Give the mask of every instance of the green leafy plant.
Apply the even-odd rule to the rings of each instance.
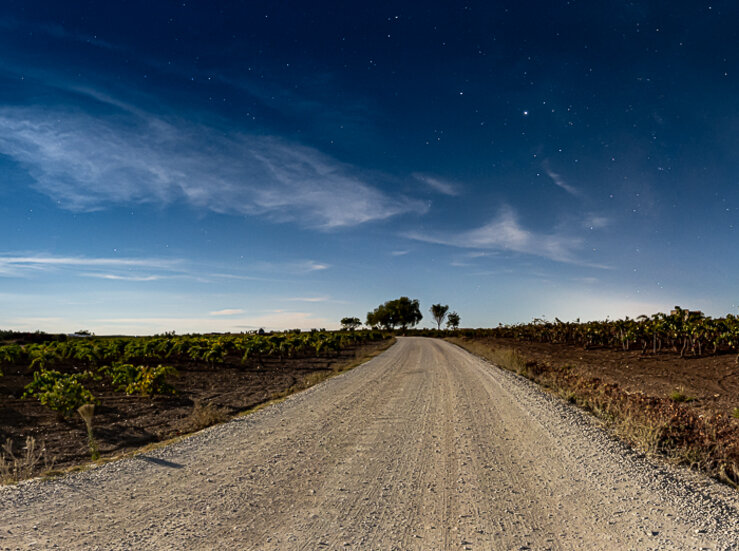
[[[82,381],[92,376],[88,373],[76,374],[63,374],[54,370],[42,370],[33,373],[33,381],[25,386],[24,398],[34,396],[44,405],[65,416],[69,416],[82,405],[97,402],[90,391],[83,386]]]
[[[128,395],[138,394],[148,396],[156,394],[175,394],[174,389],[166,381],[167,376],[176,376],[178,371],[173,367],[160,365],[156,367],[144,366],[135,366],[131,364],[115,364],[111,366],[105,366],[100,370],[111,378],[112,384],[119,390],[124,390]]]
[[[672,392],[671,392],[669,396],[671,400],[675,402],[682,403],[689,402],[694,400],[694,398],[689,396],[685,393],[684,388],[680,387],[681,388],[676,389]]]

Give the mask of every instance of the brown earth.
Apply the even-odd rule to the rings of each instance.
[[[217,408],[221,414],[230,417],[296,389],[303,388],[389,346],[390,340],[343,349],[336,357],[267,358],[260,362],[252,361],[244,364],[237,358],[227,358],[225,363],[212,367],[207,364],[171,364],[178,369],[178,377],[167,379],[177,393],[172,396],[128,396],[121,392],[115,392],[103,381],[86,380],[84,384],[100,402],[95,408],[94,433],[102,457],[114,455],[148,444],[168,439],[194,430],[189,418],[196,402]],[[32,436],[38,445],[44,446],[47,464],[39,463],[37,470],[59,469],[86,462],[90,458],[85,425],[78,415],[65,419],[33,398],[22,399],[24,388],[33,378],[25,366],[6,367],[0,381],[0,445],[11,439],[16,453],[22,450],[27,437]],[[73,366],[53,366],[63,372],[73,372]]]
[[[735,360],[736,354],[724,354],[709,356],[680,358],[679,354],[671,351],[642,355],[640,350],[625,351],[616,349],[585,349],[573,345],[524,342],[512,339],[476,338],[471,340],[485,346],[493,348],[511,348],[528,360],[554,367],[571,367],[577,375],[586,378],[596,378],[608,383],[616,383],[627,393],[642,393],[648,396],[667,398],[676,390],[693,399],[685,404],[706,413],[719,413],[726,416],[739,406],[739,367]]]
[[[406,551],[487,550],[657,551],[694,550],[736,551],[739,540],[739,493],[688,471],[658,465],[620,445],[586,415],[520,377],[500,369],[442,340],[408,337],[361,366],[253,414],[224,423],[166,447],[64,477],[0,488],[0,549],[54,549],[94,551],[199,550],[226,549],[274,551],[402,550]]]

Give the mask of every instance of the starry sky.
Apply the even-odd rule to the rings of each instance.
[[[433,325],[428,307],[440,301],[459,313],[464,327],[483,327],[543,318],[601,319],[666,311],[676,304],[713,315],[737,314],[739,260],[736,238],[739,209],[739,7],[733,1],[595,2],[578,1],[354,2],[293,1],[128,2],[4,0],[0,14],[0,328],[114,334],[334,327],[342,316],[361,317],[382,302],[404,295],[421,300],[425,326]]]

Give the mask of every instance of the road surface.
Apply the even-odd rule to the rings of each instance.
[[[163,449],[49,482],[32,482],[0,489],[0,549],[96,549],[367,550],[694,549],[739,549],[739,499],[734,491],[693,474],[655,464],[615,442],[584,414],[539,391],[531,383],[493,366],[448,343],[431,339],[401,338],[396,345],[364,365],[253,414],[207,430]]]

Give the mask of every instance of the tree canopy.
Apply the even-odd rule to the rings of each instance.
[[[385,329],[395,329],[397,326],[404,330],[408,328],[416,325],[421,321],[423,317],[420,311],[419,301],[416,299],[412,300],[407,297],[399,297],[401,298],[385,302],[367,314],[366,325],[373,327],[381,327]]]
[[[361,320],[356,317],[346,317],[342,318],[340,322],[342,326],[342,329],[352,331],[356,329],[361,326]]]
[[[446,326],[449,328],[456,329],[459,327],[460,321],[460,317],[456,312],[452,312],[448,314],[447,319]]]
[[[443,322],[449,309],[449,305],[435,304],[431,306],[430,311],[434,320],[436,321],[437,325],[437,329],[440,329],[441,325]]]

